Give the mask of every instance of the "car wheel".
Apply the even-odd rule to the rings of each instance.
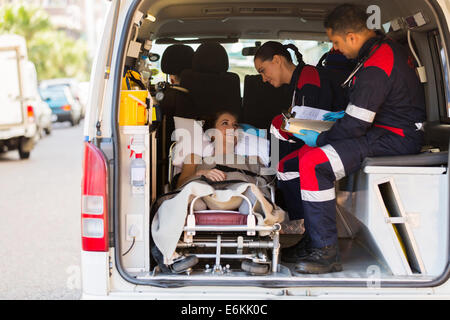
[[[21,150],[20,148],[19,151],[19,155],[20,159],[28,159],[30,156],[30,152],[26,152]]]
[[[46,135],[50,135],[52,131],[52,128],[50,124],[48,127],[44,128],[44,131]]]
[[[34,147],[34,143],[38,140],[35,140],[35,138],[28,138],[22,137],[18,147],[18,151],[19,153],[20,159],[27,159],[30,157],[30,153],[33,147]]]

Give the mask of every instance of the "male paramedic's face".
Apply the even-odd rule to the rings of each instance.
[[[269,82],[272,86],[277,88],[282,85],[281,78],[281,61],[280,56],[276,55],[270,60],[263,61],[257,57],[254,61],[255,68],[259,74],[261,74],[263,82]]]
[[[330,28],[326,30],[328,37],[332,43],[335,50],[339,50],[347,59],[354,59],[358,57],[360,46],[358,39],[357,34],[353,33],[354,32],[344,33],[334,32]]]

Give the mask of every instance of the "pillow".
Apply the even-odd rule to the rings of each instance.
[[[238,142],[235,148],[235,153],[239,155],[248,156],[258,156],[266,167],[270,164],[270,140],[266,139],[247,132],[241,131],[239,137]]]
[[[172,135],[172,141],[177,141],[174,151],[173,157],[173,165],[177,167],[181,167],[184,161],[186,156],[193,153],[201,157],[211,156],[213,153],[213,143],[203,133],[203,129],[204,121],[178,117],[174,117],[175,129],[174,133]],[[235,148],[235,153],[244,156],[259,156],[264,165],[268,167],[270,160],[270,142],[269,140],[241,130],[239,130],[238,142]]]

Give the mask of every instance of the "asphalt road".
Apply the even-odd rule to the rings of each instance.
[[[20,160],[17,151],[0,154],[0,299],[79,299],[81,294],[79,266],[80,262],[80,202],[83,142],[83,122],[75,127],[70,127],[69,123],[54,123],[51,135],[45,136],[39,141],[28,160]]]

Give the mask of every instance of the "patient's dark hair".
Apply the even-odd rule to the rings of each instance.
[[[296,58],[299,64],[304,64],[302,55],[294,44],[290,44],[284,45],[278,42],[274,41],[269,41],[260,46],[255,55],[254,59],[259,59],[263,62],[268,60],[272,60],[275,55],[279,55],[284,57],[287,61],[292,63],[292,59],[288,49],[294,51]]]
[[[324,27],[327,29],[331,29],[333,33],[361,32],[367,29],[367,21],[369,16],[363,8],[359,6],[351,4],[342,4],[337,7],[328,15],[324,21]]]
[[[217,120],[224,114],[229,114],[233,116],[238,121],[239,118],[237,114],[225,108],[226,109],[221,109],[215,113],[211,115],[204,118],[205,122],[203,126],[203,131],[205,132],[210,129],[215,128]]]

